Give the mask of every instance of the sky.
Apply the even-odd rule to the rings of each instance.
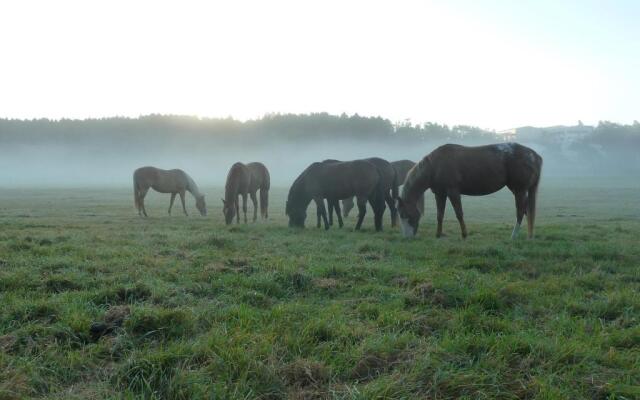
[[[268,113],[298,113],[321,112],[382,116],[393,121],[431,122],[472,125],[487,129],[503,130],[525,125],[544,126],[582,122],[595,125],[600,119],[629,124],[640,117],[640,1],[547,0],[525,1],[496,0],[404,1],[303,1],[299,0],[235,1],[41,1],[24,0],[0,2],[0,118],[77,118],[144,115],[154,113],[254,119]]]

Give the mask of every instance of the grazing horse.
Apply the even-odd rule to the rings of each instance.
[[[442,225],[447,196],[449,198],[459,222],[463,239],[468,235],[464,221],[460,195],[470,195],[477,196],[491,194],[506,186],[515,195],[516,213],[516,222],[512,234],[512,240],[516,237],[524,215],[527,214],[528,237],[533,239],[536,207],[537,190],[541,174],[542,159],[534,150],[516,143],[502,143],[491,145],[472,147],[450,144],[439,147],[422,159],[408,174],[401,195],[398,199],[398,205],[404,237],[411,237],[416,234],[421,214],[416,205],[420,196],[429,188],[434,192],[437,208],[437,237],[442,236]]]
[[[355,229],[359,231],[366,212],[366,204],[368,200],[374,210],[376,231],[382,230],[382,217],[385,209],[384,200],[384,190],[380,183],[382,179],[377,169],[369,161],[358,160],[346,162],[322,163],[317,162],[312,164],[303,171],[294,182],[289,192],[286,207],[286,214],[289,218],[289,227],[304,227],[307,206],[313,199],[320,210],[326,229],[330,229],[324,202],[325,197],[329,204],[338,202],[338,200],[354,196],[356,197],[359,210],[358,220]],[[338,221],[342,224],[341,216],[338,212]]]
[[[260,206],[261,216],[266,219],[268,216],[268,192],[270,188],[270,176],[266,167],[261,163],[257,162],[246,164],[237,161],[231,168],[228,173],[225,188],[225,198],[222,199],[223,205],[223,213],[225,217],[225,221],[227,225],[232,223],[234,216],[236,217],[236,222],[240,223],[239,200],[239,196],[242,196],[244,218],[244,222],[247,223],[247,196],[249,195],[252,201],[254,208],[254,213],[253,222],[257,220],[258,201],[256,194],[260,189]]]
[[[265,165],[259,162],[251,162],[246,165],[251,175],[251,178],[249,186],[249,192],[254,208],[253,222],[257,221],[257,206],[258,202],[256,194],[258,190],[260,191],[259,204],[261,217],[264,219],[268,219],[268,196],[270,188],[270,175]]]
[[[413,167],[416,163],[410,160],[401,160],[397,161],[390,162],[396,171],[397,177],[398,186],[402,186],[409,172]],[[419,211],[420,211],[421,215],[424,214],[424,196],[421,196],[418,202],[417,206]]]
[[[333,217],[334,211],[336,214],[340,214],[340,208],[339,201],[331,202],[327,200],[328,215],[329,225],[332,226],[333,224]],[[317,221],[317,228],[321,228],[322,213],[320,207],[316,207]],[[322,161],[323,164],[329,164],[341,162],[339,160],[331,159],[327,159]],[[339,218],[339,227],[342,228],[343,226],[343,222],[341,218]],[[353,199],[352,201],[352,206],[353,208]]]
[[[392,164],[381,158],[374,157],[365,159],[365,161],[371,162],[379,171],[383,179],[382,185],[383,185],[385,192],[385,200],[390,210],[391,215],[392,227],[396,226],[397,222],[397,212],[394,199],[398,196],[398,186],[403,182],[398,177],[397,171]],[[354,207],[353,197],[342,200],[344,218],[347,217],[349,213]]]
[[[144,201],[144,199],[150,187],[161,193],[171,193],[171,197],[168,212],[170,215],[176,194],[180,195],[183,210],[185,215],[188,215],[185,206],[185,192],[188,191],[196,198],[196,207],[204,217],[206,214],[206,207],[204,195],[200,193],[198,187],[191,177],[183,171],[179,169],[165,170],[149,166],[135,169],[133,176],[134,202],[140,216],[147,217]]]

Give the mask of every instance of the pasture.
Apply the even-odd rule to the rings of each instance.
[[[146,398],[151,399],[372,399],[376,398],[473,399],[632,399],[640,396],[640,184],[626,179],[562,179],[543,176],[539,194],[536,240],[527,241],[524,228],[517,241],[509,240],[515,217],[514,197],[506,191],[480,198],[462,197],[469,237],[463,241],[451,205],[447,204],[444,239],[435,239],[435,207],[432,193],[427,193],[426,212],[415,240],[405,240],[390,226],[388,209],[384,214],[384,232],[373,232],[373,212],[369,209],[361,232],[354,232],[355,216],[346,219],[344,229],[315,229],[315,206],[309,206],[305,231],[288,228],[284,208],[287,188],[272,188],[268,222],[225,226],[221,200],[223,189],[204,186],[209,216],[199,217],[192,197],[186,197],[190,217],[166,214],[170,196],[151,192],[147,197],[148,220],[137,217],[131,189],[0,189],[0,399],[44,398],[64,399]]]

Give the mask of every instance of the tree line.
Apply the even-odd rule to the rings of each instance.
[[[79,146],[104,152],[115,151],[127,153],[141,149],[206,147],[213,146],[264,146],[281,142],[306,144],[320,141],[325,142],[351,141],[382,144],[391,143],[395,146],[415,146],[420,143],[432,146],[443,143],[479,144],[505,141],[504,134],[465,125],[450,126],[431,122],[416,124],[409,121],[393,122],[386,118],[343,114],[313,113],[309,114],[270,114],[258,119],[239,121],[232,118],[203,118],[173,115],[147,115],[136,118],[118,117],[79,120],[71,119],[52,120],[48,119],[19,120],[15,119],[0,119],[0,145],[6,149],[14,145],[36,145]],[[598,161],[628,170],[640,170],[640,124],[636,120],[631,126],[602,120],[595,127],[585,127],[580,123],[571,131],[561,127],[516,129],[514,140],[544,150],[545,154],[576,164]]]

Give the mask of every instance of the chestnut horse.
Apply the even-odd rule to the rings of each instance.
[[[250,163],[246,165],[240,162],[234,163],[228,173],[225,188],[225,198],[222,199],[223,205],[223,213],[225,217],[225,221],[227,225],[231,224],[235,216],[236,222],[240,223],[239,201],[239,197],[242,196],[244,222],[247,223],[247,194],[251,198],[254,208],[254,214],[253,221],[257,221],[257,215],[258,203],[256,193],[260,189],[260,208],[261,216],[266,219],[268,216],[268,192],[270,188],[270,176],[268,170],[262,163],[256,162]]]
[[[188,216],[185,205],[185,192],[188,191],[196,198],[196,207],[203,216],[206,215],[206,207],[204,195],[200,193],[198,187],[190,176],[180,169],[165,170],[149,166],[135,169],[133,176],[134,202],[140,216],[147,217],[144,201],[144,199],[150,187],[161,193],[171,193],[170,203],[168,213],[171,214],[171,210],[175,199],[176,193],[180,195],[183,211]]]
[[[312,164],[303,171],[294,182],[289,192],[286,207],[286,214],[289,218],[289,227],[304,227],[306,216],[306,210],[310,202],[314,200],[321,213],[326,230],[329,226],[324,199],[330,204],[342,199],[354,196],[356,197],[359,210],[358,220],[355,229],[359,231],[366,212],[366,202],[370,203],[374,211],[376,231],[382,230],[382,218],[385,209],[384,200],[384,190],[380,183],[382,179],[378,170],[370,162],[362,160],[355,161],[324,163],[317,162]],[[338,215],[339,224],[342,224],[340,213]]]
[[[540,179],[543,160],[534,150],[516,143],[501,143],[492,145],[472,147],[450,144],[440,146],[421,160],[409,173],[404,184],[401,195],[398,199],[398,205],[404,237],[411,237],[416,234],[421,214],[417,207],[418,198],[429,188],[434,192],[437,208],[437,237],[442,236],[442,225],[447,197],[449,198],[459,222],[463,239],[468,235],[463,216],[461,201],[461,195],[481,196],[493,193],[506,186],[514,194],[516,207],[516,222],[512,234],[512,240],[516,237],[522,222],[523,216],[527,214],[528,237],[533,239],[538,184]]]

